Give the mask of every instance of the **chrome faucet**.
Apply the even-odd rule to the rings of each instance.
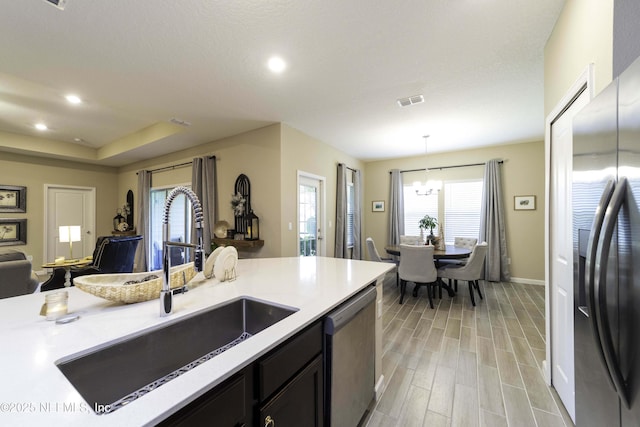
[[[174,247],[195,248],[195,256],[194,263],[196,271],[202,271],[204,254],[202,238],[202,229],[204,216],[201,204],[195,193],[187,187],[180,186],[173,189],[168,195],[165,203],[162,226],[163,252],[163,282],[162,289],[160,293],[160,303],[161,307],[160,316],[163,317],[170,315],[172,312],[173,291],[170,285],[170,263],[169,248]],[[193,211],[196,230],[196,244],[169,242],[169,216],[170,208],[174,200],[179,194],[183,194],[190,200]],[[186,292],[186,280],[182,288],[182,292]]]

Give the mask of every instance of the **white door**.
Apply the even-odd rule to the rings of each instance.
[[[324,202],[325,198],[324,191],[325,178],[302,172],[298,172],[298,237],[298,256],[324,256],[325,252],[325,244],[324,237],[325,233],[324,210]]]
[[[573,268],[572,227],[572,197],[571,193],[572,177],[572,126],[573,118],[589,101],[588,93],[585,88],[551,124],[550,137],[550,198],[549,215],[550,245],[549,249],[550,261],[550,276],[551,290],[550,294],[551,314],[551,380],[572,419],[575,420],[574,338]]]
[[[46,184],[45,189],[46,204],[45,227],[44,232],[46,239],[44,258],[45,262],[51,262],[58,256],[71,257],[70,248],[74,258],[79,258],[93,254],[96,237],[94,232],[95,224],[95,188],[74,187],[50,185]],[[81,226],[81,241],[72,243],[72,247],[67,243],[61,243],[59,237],[59,227],[68,225]]]

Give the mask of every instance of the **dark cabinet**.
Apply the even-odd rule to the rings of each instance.
[[[269,427],[306,426],[322,427],[324,410],[322,343],[322,322],[318,321],[293,337],[227,380],[206,393],[159,424],[163,426],[214,426],[218,427],[263,426]]]
[[[315,359],[289,381],[280,392],[264,403],[259,410],[258,425],[267,427],[284,426],[322,427],[323,423],[323,387],[322,356],[318,355]]]
[[[252,425],[252,369],[245,369],[203,395],[159,424],[159,426],[218,426],[239,427]]]

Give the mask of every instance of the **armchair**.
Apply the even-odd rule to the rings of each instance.
[[[121,273],[129,273],[133,272],[134,260],[137,247],[143,237],[139,236],[102,236],[97,239],[96,246],[93,253],[93,259],[91,264],[84,266],[70,269],[72,285],[75,277],[83,275],[96,274]],[[41,291],[47,291],[64,287],[65,277],[65,269],[61,267],[55,268],[50,278],[42,284]]]
[[[21,295],[32,293],[35,291],[39,283],[32,270],[31,262],[27,260],[25,254],[19,251],[11,249],[5,249],[0,251],[0,299]]]

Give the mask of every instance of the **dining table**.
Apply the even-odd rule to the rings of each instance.
[[[433,257],[436,264],[436,268],[439,267],[439,260],[448,259],[461,259],[468,258],[471,254],[472,250],[469,248],[451,245],[445,245],[445,249],[434,249]],[[385,246],[385,250],[389,255],[400,256],[400,245],[389,245]],[[450,297],[455,296],[455,291],[446,283],[440,278],[437,280],[441,282],[442,287],[446,289]],[[414,296],[416,296],[417,290],[417,286],[414,290]]]

